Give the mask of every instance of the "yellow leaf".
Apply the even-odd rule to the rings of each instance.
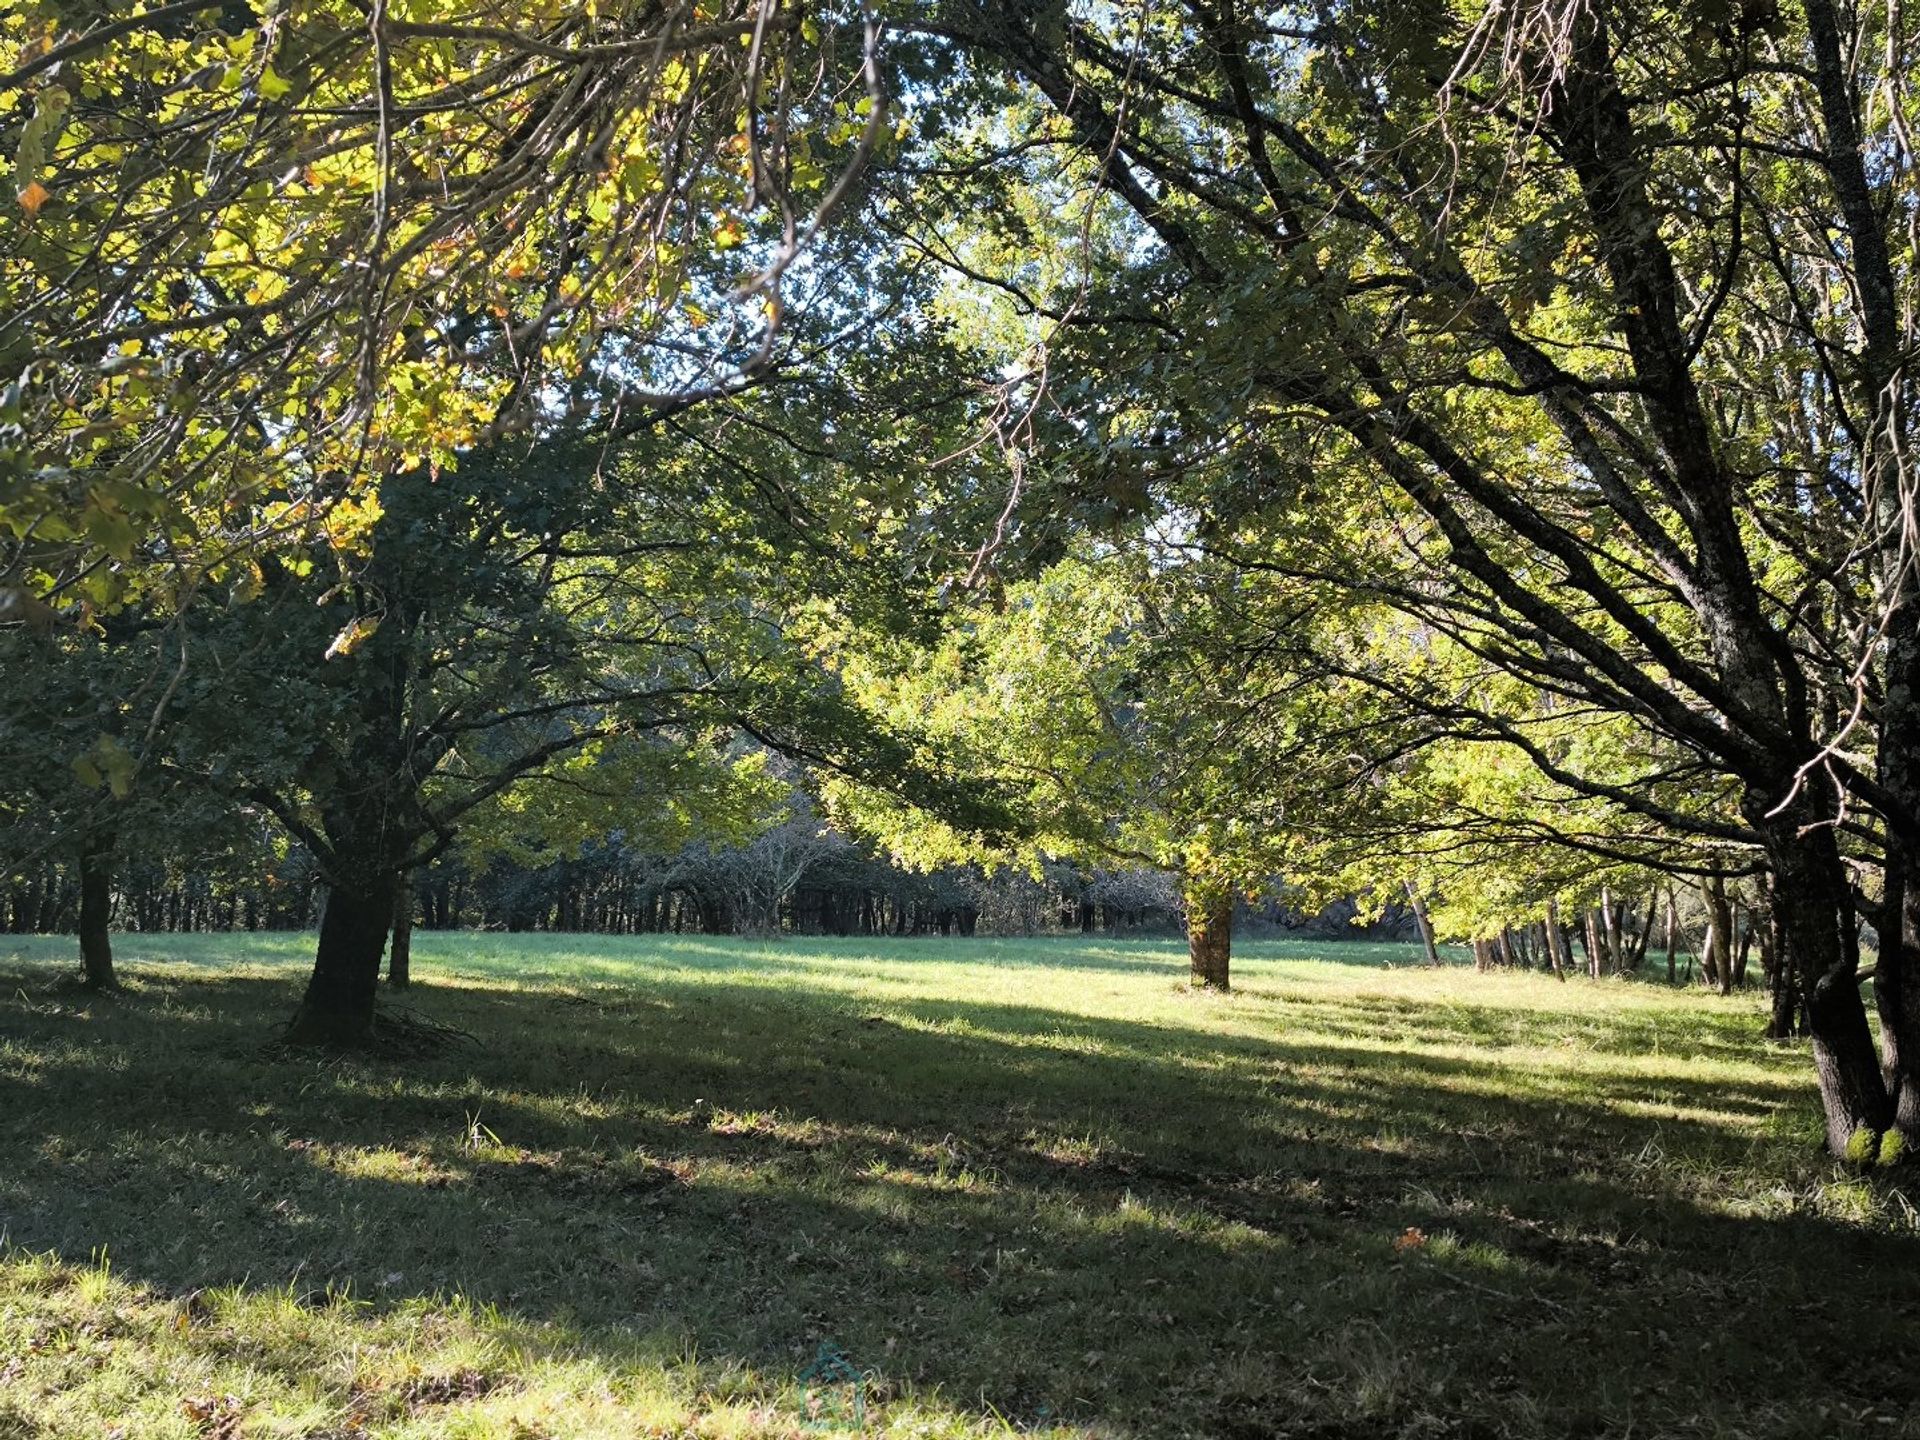
[[[363,646],[379,627],[380,616],[361,616],[354,619],[337,634],[325,653],[325,658],[329,660],[350,656]]]
[[[248,560],[236,581],[231,592],[233,600],[240,603],[248,603],[258,597],[264,588],[264,573],[257,561]]]

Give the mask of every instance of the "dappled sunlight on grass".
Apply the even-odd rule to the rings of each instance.
[[[404,1063],[283,1053],[262,1043],[296,997],[311,937],[125,937],[126,996],[97,1000],[63,986],[64,944],[36,939],[1,951],[0,1220],[15,1251],[0,1282],[1,1346],[29,1347],[0,1404],[65,1417],[36,1440],[135,1415],[157,1435],[207,1433],[179,1405],[233,1396],[248,1435],[436,1437],[792,1433],[805,1417],[807,1364],[830,1341],[866,1373],[874,1427],[889,1433],[1308,1434],[1450,1433],[1467,1416],[1487,1434],[1660,1433],[1826,1435],[1833,1376],[1877,1377],[1848,1407],[1920,1426],[1920,1378],[1889,1362],[1915,1321],[1907,1284],[1920,1244],[1900,1190],[1843,1176],[1821,1156],[1805,1054],[1758,1041],[1758,1003],[1637,985],[1389,965],[1407,951],[1282,943],[1245,946],[1233,996],[1186,993],[1180,947],[1149,942],[648,940],[421,934],[409,1007],[475,1034],[475,1045]],[[1790,1322],[1793,1354],[1760,1353],[1740,1337]],[[111,1258],[110,1295],[79,1291],[102,1246]],[[110,1354],[80,1329],[123,1324]],[[59,1345],[106,1358],[82,1375]]]

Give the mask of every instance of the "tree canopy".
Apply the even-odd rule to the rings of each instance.
[[[0,623],[63,648],[108,724],[25,723],[83,779],[132,793],[151,750],[276,820],[311,850],[333,890],[364,1021],[399,876],[445,852],[464,817],[577,783],[580,797],[726,789],[750,744],[800,763],[828,813],[922,863],[1140,862],[1177,873],[1199,938],[1280,873],[1309,891],[1403,898],[1470,939],[1636,899],[1647,932],[1680,881],[1752,899],[1814,1053],[1834,1152],[1891,1158],[1920,1133],[1920,561],[1911,542],[1915,212],[1910,20],[1898,7],[1547,1],[1495,8],[1357,0],[1255,9],[1228,0],[799,7],[748,0],[506,5],[469,13],[396,0],[21,6],[0,17],[9,209],[0,227]],[[189,715],[222,684],[192,665],[139,716],[109,640],[116,624],[271,674],[285,745],[200,735]],[[22,787],[7,813],[59,811]]]

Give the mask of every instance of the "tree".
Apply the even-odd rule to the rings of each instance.
[[[175,705],[182,657],[178,633],[151,617],[126,612],[84,630],[0,629],[0,666],[8,676],[9,702],[0,709],[0,870],[15,878],[59,866],[74,883],[82,978],[95,989],[117,987],[110,934],[116,870],[132,859],[159,854],[190,855],[203,862],[235,842],[236,821],[220,797],[193,784],[175,764],[175,751],[212,718]]]
[[[936,811],[850,784],[829,789],[832,812],[921,868],[970,861],[1037,868],[1055,858],[1089,867],[1131,862],[1175,873],[1185,913],[1192,981],[1197,988],[1228,989],[1235,900],[1258,891],[1275,872],[1309,863],[1310,833],[1291,807],[1319,779],[1294,733],[1302,712],[1280,703],[1286,688],[1251,692],[1184,633],[1177,617],[1181,578],[1109,557],[1064,559],[1030,580],[1006,586],[998,604],[967,611],[932,653],[910,650],[850,667],[849,683],[902,726],[916,725],[955,750],[962,764],[1006,793],[1020,824],[1016,838],[971,834]],[[1302,763],[1282,774],[1272,759],[1282,749]]]
[[[1499,9],[1462,25],[1446,10],[1360,3],[1257,18],[1234,5],[1166,4],[1134,12],[952,5],[920,28],[998,68],[980,109],[1046,114],[1042,133],[1078,147],[1081,168],[1042,175],[1027,152],[992,153],[992,127],[957,128],[942,171],[1067,189],[1086,219],[1052,286],[1034,295],[1010,267],[974,271],[1050,320],[1045,386],[1057,419],[1032,438],[1096,465],[1104,497],[1032,485],[1021,503],[1195,514],[1218,550],[1356,587],[1453,637],[1493,671],[1654,733],[1698,773],[1737,788],[1738,819],[1675,813],[1659,799],[1670,764],[1628,778],[1563,764],[1502,715],[1450,696],[1443,710],[1515,745],[1554,781],[1689,837],[1762,853],[1805,1012],[1834,1153],[1870,1158],[1915,1135],[1920,1005],[1910,942],[1885,944],[1878,987],[1885,1075],[1859,993],[1859,920],[1906,907],[1916,824],[1914,557],[1907,543],[1910,310],[1905,308],[1910,37],[1886,11],[1841,12],[1828,1],[1704,11],[1626,2]],[[1874,867],[1876,886],[1853,885],[1853,856]]]
[[[644,803],[649,788],[690,784],[719,716],[705,709],[754,660],[752,629],[726,620],[753,618],[729,601],[725,553],[692,507],[620,533],[620,506],[641,504],[637,491],[603,484],[598,450],[554,444],[464,456],[457,470],[389,477],[362,545],[254,565],[236,580],[235,606],[202,619],[200,637],[211,658],[181,683],[183,698],[199,707],[224,701],[233,718],[227,732],[204,736],[195,758],[206,779],[271,812],[314,856],[328,887],[312,978],[290,1034],[299,1041],[363,1043],[371,1037],[380,961],[403,877],[455,843],[459,827],[528,783],[621,792],[629,804]]]

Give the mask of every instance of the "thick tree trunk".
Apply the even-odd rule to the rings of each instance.
[[[1781,961],[1797,979],[1823,1104],[1828,1149],[1837,1156],[1865,1162],[1878,1158],[1881,1137],[1893,1121],[1893,1111],[1858,984],[1858,939],[1851,889],[1831,826],[1819,824],[1814,800],[1806,797],[1774,814],[1759,796],[1750,796],[1744,808],[1750,821],[1764,836],[1774,876],[1774,911],[1780,918]]]
[[[1878,953],[1873,995],[1879,1024],[1882,1075],[1894,1109],[1894,1122],[1910,1150],[1920,1153],[1920,847],[1890,825],[1884,868],[1884,904],[1877,917]],[[1880,779],[1910,807],[1920,812],[1920,632],[1920,597],[1910,597],[1896,612],[1891,624],[1880,760]]]
[[[1186,915],[1190,964],[1190,983],[1195,989],[1230,990],[1230,963],[1234,900],[1231,892],[1209,888],[1188,892]]]
[[[388,953],[387,978],[389,986],[394,989],[404,989],[410,986],[410,942],[413,925],[414,893],[410,877],[402,876],[396,880],[391,936]]]
[[[78,922],[78,938],[85,984],[96,989],[113,989],[117,984],[110,941],[111,879],[110,843],[91,840],[81,849],[78,866],[80,894]]]
[[[374,875],[353,877],[346,883],[336,883],[329,893],[321,921],[314,968],[304,998],[287,1031],[291,1043],[352,1046],[370,1043],[373,1037],[374,1006],[385,943],[394,908],[394,875],[389,871]]]
[[[1920,944],[1920,916],[1915,915],[1917,896],[1913,893],[1920,876],[1907,877],[1901,918],[1888,920],[1881,929],[1874,984],[1876,1010],[1880,1025],[1882,1074],[1895,1110],[1895,1123],[1910,1148],[1920,1147],[1920,968],[1915,962]]]

